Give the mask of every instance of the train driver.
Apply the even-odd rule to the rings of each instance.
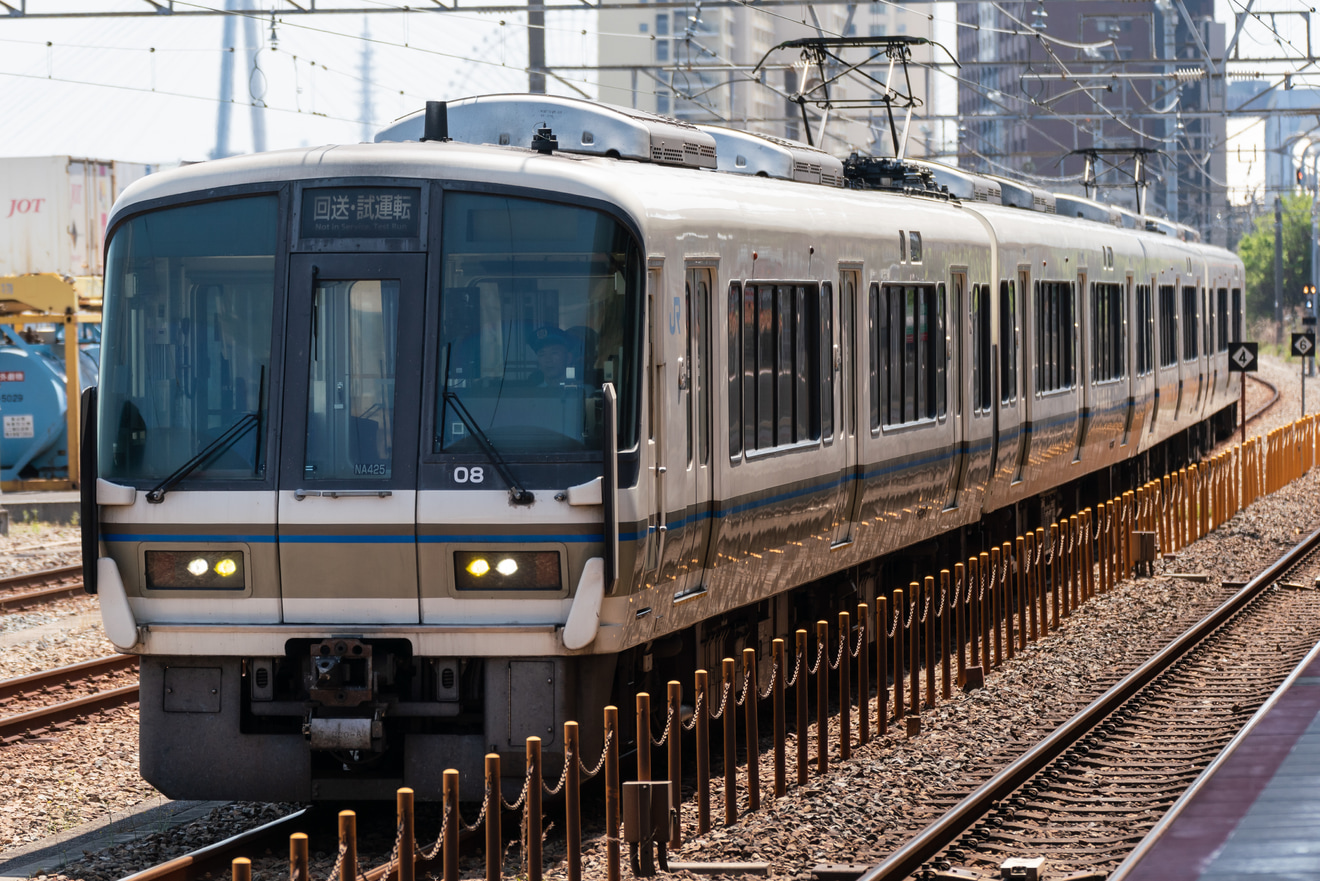
[[[528,380],[528,385],[542,387],[557,387],[581,383],[580,357],[578,341],[557,327],[547,325],[536,328],[528,342],[536,356],[538,369],[531,374]]]

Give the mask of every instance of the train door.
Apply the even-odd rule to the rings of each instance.
[[[1079,366],[1076,379],[1080,392],[1080,398],[1077,402],[1078,428],[1073,462],[1080,462],[1092,416],[1094,370],[1092,347],[1095,337],[1078,333],[1081,323],[1075,320],[1070,332],[1073,337],[1073,349],[1077,354],[1076,362]],[[1086,272],[1079,271],[1077,278],[1076,310],[1074,314],[1080,316],[1089,316],[1093,335],[1096,326],[1101,319],[1097,306],[1095,288],[1088,289]]]
[[[1002,435],[1016,438],[1009,446],[1012,451],[1011,470],[1013,484],[1022,481],[1029,454],[1030,396],[1026,390],[1026,378],[1021,366],[1026,358],[1021,350],[1023,317],[1031,283],[1029,268],[1020,265],[1015,292],[1013,282],[1001,283],[1000,394],[1002,414],[1000,428]]]
[[[1143,333],[1148,332],[1143,326],[1144,309],[1134,301],[1134,295],[1141,296],[1140,292],[1134,292],[1134,276],[1130,273],[1126,275],[1124,302],[1126,306],[1120,325],[1124,333],[1124,350],[1126,354],[1126,363],[1124,368],[1127,390],[1123,431],[1121,446],[1128,446],[1134,425],[1138,377],[1138,346],[1144,345]]]
[[[852,542],[858,484],[855,473],[858,465],[858,434],[856,428],[856,302],[860,271],[850,268],[840,268],[838,291],[838,319],[831,352],[826,355],[823,371],[834,376],[834,399],[837,403],[833,411],[837,441],[841,448],[837,454],[840,458],[840,489],[837,494],[838,504],[834,519],[833,546],[840,546]],[[828,295],[829,284],[823,286],[822,310],[832,310]]]
[[[679,559],[679,592],[698,587],[706,559],[712,530],[713,470],[711,466],[712,402],[710,370],[711,295],[714,279],[714,268],[688,265],[685,276],[683,315],[677,330],[683,337],[684,360],[679,381],[682,394],[685,426],[685,466],[678,480],[672,482],[682,495],[678,500],[683,522],[681,555]]]
[[[670,390],[665,378],[665,328],[672,313],[664,302],[662,262],[652,257],[648,266],[648,343],[650,351],[649,369],[648,460],[651,464],[652,484],[651,503],[648,515],[646,552],[644,570],[653,579],[658,578],[658,570],[664,555],[667,532],[666,502],[666,479],[667,469],[665,440],[666,432],[665,417]]]
[[[421,255],[336,255],[294,255],[290,260],[288,339],[278,509],[278,535],[284,621],[310,623],[414,623],[420,621],[415,528],[417,440],[425,258]]]
[[[962,331],[964,316],[963,305],[967,297],[967,274],[965,270],[951,272],[949,293],[950,301],[947,305],[949,324],[946,334],[950,344],[947,350],[950,370],[948,374],[953,377],[951,407],[954,423],[954,459],[952,473],[952,482],[944,504],[946,510],[958,507],[960,491],[965,483],[969,457],[968,430],[969,420],[963,408],[965,384],[972,379],[971,365],[967,356],[967,337]]]

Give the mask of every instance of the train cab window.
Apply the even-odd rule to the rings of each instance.
[[[872,425],[894,426],[942,417],[947,408],[947,395],[940,385],[946,382],[945,359],[946,312],[944,305],[945,290],[943,285],[873,285],[870,292],[873,316],[871,346],[875,366],[872,372],[880,381],[880,396],[871,395],[877,411],[872,414]]]
[[[909,258],[911,263],[921,263],[923,258],[923,253],[922,236],[920,232],[914,231],[909,233]]]
[[[1017,399],[1017,349],[1018,345],[1017,306],[1015,283],[1010,280],[1000,280],[1000,325],[999,346],[1001,382],[1001,404],[1010,404]]]
[[[1177,362],[1177,316],[1175,287],[1171,285],[1160,285],[1159,290],[1159,305],[1160,367],[1169,367]]]
[[[1035,392],[1047,393],[1073,387],[1075,383],[1074,301],[1074,285],[1070,282],[1038,281],[1034,286],[1035,336]]]
[[[1216,311],[1217,351],[1223,352],[1228,350],[1229,336],[1229,297],[1227,288],[1218,288],[1216,292]]]
[[[1182,291],[1182,300],[1183,358],[1188,361],[1195,358],[1199,355],[1198,346],[1198,334],[1199,326],[1197,310],[1197,288],[1193,286],[1183,286]]]
[[[481,450],[473,435],[481,436],[501,452],[539,456],[599,449],[604,383],[614,383],[618,396],[618,447],[631,449],[637,438],[641,304],[643,281],[640,248],[624,226],[607,214],[587,208],[505,196],[456,192],[446,194],[442,234],[443,250],[439,376],[433,451],[463,453]]]
[[[308,479],[379,479],[391,477],[396,369],[399,284],[397,279],[348,281],[336,280],[318,281],[313,294],[313,314],[304,475]]]
[[[1152,289],[1151,285],[1137,285],[1135,291],[1136,326],[1135,335],[1136,371],[1138,375],[1148,375],[1154,368],[1154,343]]]
[[[1125,375],[1124,357],[1126,342],[1124,335],[1124,286],[1117,283],[1098,283],[1091,286],[1091,325],[1092,329],[1091,352],[1092,356],[1091,377],[1093,384],[1119,379]]]
[[[1243,328],[1243,307],[1241,291],[1239,288],[1233,288],[1231,292],[1232,307],[1231,316],[1231,338],[1230,342],[1237,342],[1242,340]]]
[[[742,296],[743,374],[742,415],[744,452],[766,450],[821,438],[823,395],[821,377],[821,288],[814,283],[794,282],[762,283],[744,282]]]
[[[188,475],[188,480],[254,480],[265,476],[263,427],[268,426],[269,386],[275,292],[278,199],[271,194],[159,210],[134,217],[117,227],[109,243],[103,330],[104,352],[115,354],[101,362],[100,420],[110,441],[99,448],[99,474],[109,480],[161,481],[213,443],[220,446]]]
[[[972,331],[973,405],[976,410],[989,411],[993,403],[993,391],[992,358],[990,285],[973,285],[970,312]]]

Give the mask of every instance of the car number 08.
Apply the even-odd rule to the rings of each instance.
[[[480,466],[471,467],[461,466],[456,466],[453,470],[453,478],[456,483],[471,483],[478,484],[484,482],[484,468]]]

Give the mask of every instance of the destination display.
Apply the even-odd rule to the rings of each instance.
[[[419,234],[420,189],[401,187],[333,187],[304,190],[300,223],[300,238],[416,238]]]

